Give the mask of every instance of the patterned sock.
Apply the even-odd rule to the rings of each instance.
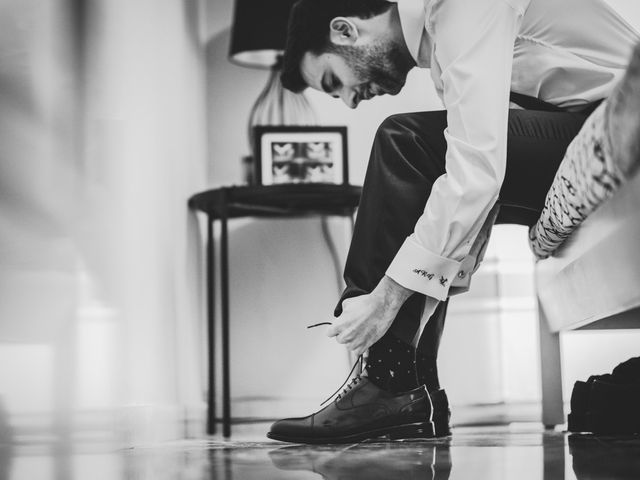
[[[393,393],[405,392],[413,389],[418,386],[414,361],[415,349],[410,345],[400,340],[388,331],[381,339],[369,348],[366,369],[369,380],[383,390]]]
[[[416,362],[415,360],[417,378],[418,384],[425,385],[428,391],[432,392],[440,389],[437,366],[437,359],[433,356],[423,354],[418,351],[416,354]]]
[[[587,120],[579,133],[569,146],[545,200],[545,204],[537,223],[529,230],[529,243],[537,259],[543,259],[552,255],[583,221],[587,216],[597,208],[617,190],[623,179],[618,167],[612,162],[611,146],[604,133],[604,121],[607,102],[603,102]]]

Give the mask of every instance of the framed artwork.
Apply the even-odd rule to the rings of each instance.
[[[255,166],[257,183],[263,185],[302,183],[348,184],[347,128],[343,126],[256,126],[254,131],[256,162]]]

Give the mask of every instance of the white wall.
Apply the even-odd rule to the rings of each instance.
[[[187,214],[187,197],[204,186],[206,146],[205,73],[200,34],[198,0],[113,0],[85,3],[87,17],[81,23],[67,0],[52,2],[1,0],[2,61],[0,65],[1,149],[0,294],[0,395],[19,436],[29,431],[24,427],[35,418],[36,433],[45,434],[52,418],[68,431],[89,412],[99,412],[109,431],[128,435],[149,434],[148,438],[180,437],[185,406],[203,407],[201,352],[201,299],[198,273],[202,267],[197,222]]]
[[[109,0],[95,3],[90,13],[92,22],[88,40],[85,162],[87,171],[95,183],[94,200],[104,219],[96,224],[87,241],[98,248],[86,248],[87,268],[99,274],[95,292],[103,303],[117,307],[117,351],[124,374],[116,377],[122,392],[120,402],[129,405],[171,408],[201,401],[197,341],[200,334],[198,272],[201,268],[195,222],[188,216],[186,205],[188,197],[203,186],[206,153],[205,73],[199,29],[200,9],[198,0],[173,1],[138,0],[134,2]]]
[[[318,406],[310,399],[321,399],[340,383],[349,369],[344,354],[320,332],[304,330],[305,325],[331,319],[336,289],[329,256],[320,239],[318,220],[237,222],[231,233],[232,317],[233,387],[236,411],[244,415],[274,416],[307,412]],[[473,293],[453,300],[441,352],[441,375],[454,403],[460,404],[535,401],[539,399],[537,337],[532,285],[532,258],[527,247],[525,229],[517,227],[497,227],[485,267],[476,277]],[[249,152],[245,136],[247,116],[251,105],[267,78],[267,72],[243,68],[230,64],[227,59],[232,0],[209,1],[208,53],[210,100],[211,187],[242,182],[241,157]],[[385,97],[364,103],[355,111],[321,93],[310,91],[308,95],[323,124],[343,124],[349,127],[350,180],[355,184],[362,183],[373,135],[380,122],[392,113],[440,108],[427,71],[413,70],[404,91],[396,97]],[[581,337],[572,337],[566,341],[567,362],[566,389],[578,375],[577,363],[599,372],[605,365],[586,362],[584,351],[594,347],[574,347]],[[639,9],[631,0],[617,0],[617,4],[625,15],[633,16]],[[251,400],[256,396],[282,400],[276,406]],[[293,411],[284,400],[296,397],[309,399],[296,403]],[[333,224],[338,239],[346,238],[339,221]],[[612,349],[606,367],[622,358]],[[298,252],[305,252],[303,263]]]

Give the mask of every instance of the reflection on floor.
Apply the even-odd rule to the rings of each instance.
[[[328,479],[379,480],[513,479],[523,480],[576,479],[640,479],[640,437],[601,437],[544,431],[535,424],[518,424],[509,426],[456,428],[452,437],[425,441],[387,442],[371,442],[351,445],[329,446],[288,445],[263,439],[267,425],[244,426],[232,441],[213,438],[106,451],[85,444],[68,448],[9,447],[0,445],[0,480],[104,480],[247,480]]]

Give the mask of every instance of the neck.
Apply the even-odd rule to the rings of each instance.
[[[406,43],[402,29],[397,4],[394,3],[387,11],[377,16],[362,20],[360,26],[361,32],[370,37],[370,40],[387,42],[391,42],[402,47],[403,54],[409,59],[412,64],[415,64]]]

